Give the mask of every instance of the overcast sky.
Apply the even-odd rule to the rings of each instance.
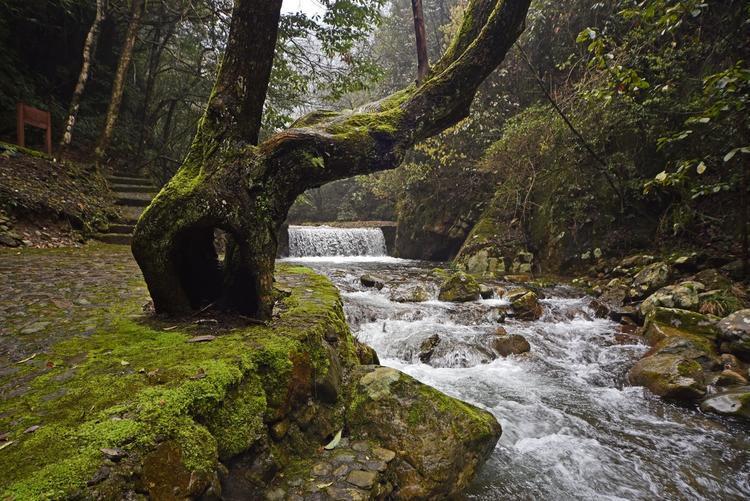
[[[282,12],[297,12],[302,11],[309,15],[322,13],[325,9],[319,0],[283,0]]]

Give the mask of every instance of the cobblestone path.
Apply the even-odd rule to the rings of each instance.
[[[147,302],[148,294],[140,272],[127,246],[92,244],[81,248],[0,250],[0,376],[7,375],[18,362],[36,354],[41,355],[50,345],[70,336],[87,336],[115,320],[115,315],[109,311],[112,306],[126,303],[140,305]],[[117,314],[122,315],[122,308]]]

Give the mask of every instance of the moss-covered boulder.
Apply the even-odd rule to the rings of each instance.
[[[476,300],[480,298],[481,290],[480,286],[472,276],[462,272],[456,272],[441,284],[438,298],[442,301],[457,302],[466,302]]]
[[[723,392],[705,399],[701,404],[701,409],[706,412],[711,412],[726,415],[734,416],[750,420],[750,386],[743,386]]]
[[[631,286],[630,296],[634,298],[642,298],[664,286],[667,285],[672,273],[671,267],[667,264],[663,262],[657,262],[646,266],[634,276]]]
[[[706,392],[703,369],[699,363],[695,361],[677,354],[667,353],[657,353],[646,357],[637,362],[629,372],[629,381],[635,385],[644,386],[656,395],[669,399],[687,401],[694,401],[704,396]]]
[[[654,307],[646,317],[644,325],[644,334],[649,343],[653,345],[665,338],[670,336],[687,337],[697,337],[712,345],[716,343],[719,332],[717,326],[718,318],[710,315],[705,315],[695,312],[676,308]]]
[[[663,287],[646,298],[640,305],[640,312],[645,317],[656,307],[676,308],[688,310],[696,310],[700,304],[700,300],[699,293],[705,289],[704,285],[698,282],[692,281],[687,281],[675,285],[671,285]]]
[[[394,369],[377,366],[362,366],[353,371],[350,390],[352,397],[346,414],[347,424],[353,439],[376,439],[383,447],[396,452],[395,469],[398,488],[397,497],[401,499],[443,499],[455,496],[467,485],[492,451],[501,434],[501,427],[492,414],[443,394]]]
[[[744,360],[750,361],[750,309],[745,309],[734,312],[720,321],[717,326],[720,333],[720,339],[725,345],[727,350],[733,353]]]
[[[536,293],[530,290],[522,288],[517,288],[509,290],[504,297],[510,302],[515,318],[530,321],[539,319],[543,313],[543,309]]]

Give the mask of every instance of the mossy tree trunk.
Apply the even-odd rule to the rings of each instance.
[[[132,244],[133,253],[143,273],[157,312],[179,315],[219,300],[226,308],[258,318],[269,318],[273,307],[272,286],[278,231],[296,197],[306,190],[339,179],[398,167],[410,146],[436,134],[465,118],[480,83],[498,66],[522,30],[530,0],[471,0],[462,25],[442,59],[438,61],[421,85],[413,86],[353,111],[316,111],[295,122],[292,126],[257,145],[261,114],[273,57],[281,0],[236,0],[227,48],[208,107],[184,164],[147,209],[136,226]],[[220,266],[213,243],[214,228],[225,230],[231,237],[224,264]]]

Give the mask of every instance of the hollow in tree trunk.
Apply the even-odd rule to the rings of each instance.
[[[157,312],[179,315],[218,301],[231,310],[262,319],[271,317],[274,262],[277,245],[277,233],[296,197],[306,190],[339,179],[398,167],[409,147],[436,134],[465,118],[480,83],[498,66],[522,30],[530,0],[471,0],[462,25],[449,47],[424,82],[352,111],[314,111],[257,146],[260,119],[273,57],[281,0],[235,0],[227,49],[206,111],[184,164],[144,212],[134,231],[132,251],[143,273]],[[212,241],[215,228],[223,229],[231,238],[223,265],[219,263]]]

